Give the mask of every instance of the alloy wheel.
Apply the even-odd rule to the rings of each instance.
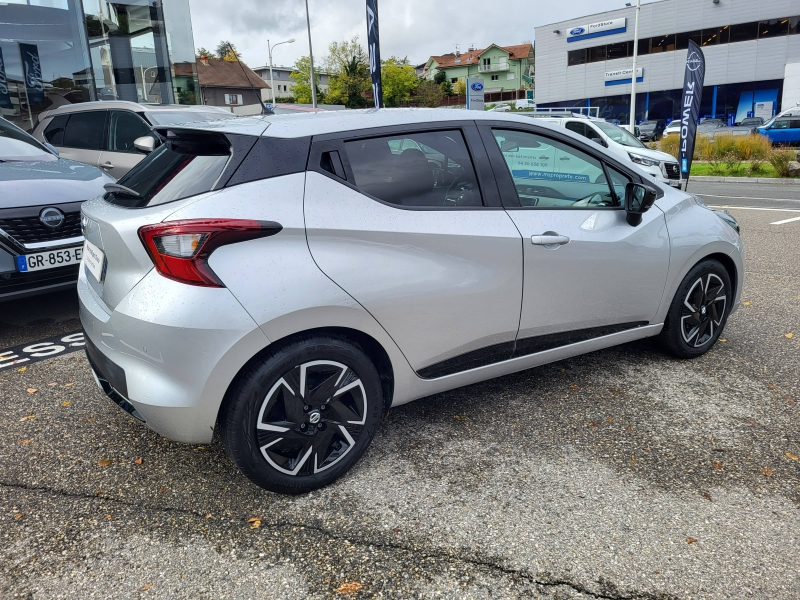
[[[311,475],[328,469],[344,458],[354,447],[366,422],[368,403],[367,395],[361,380],[354,370],[341,363],[325,360],[305,362],[286,373],[272,386],[261,405],[256,424],[256,438],[263,458],[277,471],[292,476]]]
[[[720,327],[725,315],[727,297],[724,283],[720,277],[712,273],[700,275],[690,288],[684,300],[681,312],[681,330],[684,341],[691,346],[698,348],[703,346],[711,340]]]

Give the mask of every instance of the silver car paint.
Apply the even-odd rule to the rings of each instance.
[[[525,239],[524,301],[519,334],[520,338],[605,325],[643,321],[652,322],[662,298],[670,257],[670,249],[664,215],[657,207],[644,214],[642,223],[634,228],[626,222],[624,210],[538,209],[513,210],[508,211]],[[570,238],[569,243],[553,247],[534,245],[530,236],[551,232]]]
[[[406,210],[378,202],[330,178],[314,172],[307,172],[305,210],[309,247],[316,263],[325,273],[367,309],[394,339],[415,370],[482,347],[514,340],[518,330],[522,290],[521,282],[522,254],[520,235],[506,212],[501,210]]]
[[[118,302],[112,307],[90,286],[84,269],[79,282],[82,321],[90,339],[134,380],[129,386],[130,401],[145,415],[149,426],[175,441],[209,442],[222,397],[241,367],[258,352],[283,337],[318,327],[350,327],[371,336],[383,346],[391,360],[394,377],[393,406],[421,397],[602,348],[659,333],[666,310],[683,276],[699,259],[718,251],[730,256],[742,274],[741,241],[729,226],[683,193],[668,189],[651,212],[664,211],[673,247],[661,308],[648,326],[486,366],[432,380],[420,379],[386,331],[364,308],[315,267],[310,251],[303,245],[301,177],[287,176],[239,186],[159,207],[133,211],[112,207],[100,200],[84,204],[86,214],[111,228],[118,228],[117,219],[122,218],[123,235],[110,235],[109,260],[117,255],[116,246],[126,246],[130,255],[127,276],[111,279]],[[211,257],[211,266],[229,286],[225,290],[209,290],[168,281],[153,270],[149,259],[138,261],[144,251],[134,231],[143,223],[172,219],[216,216],[278,220],[286,229],[273,237],[220,248]],[[356,120],[325,118],[325,129],[368,127],[418,120],[456,120],[450,111],[382,111],[386,116],[367,111]],[[272,125],[279,137],[291,137],[286,126]],[[296,128],[297,136],[313,127],[306,121]],[[737,279],[737,301],[740,294],[741,276]],[[496,113],[492,119],[514,119]],[[126,218],[124,212],[136,214]]]
[[[146,155],[142,153],[112,151],[108,150],[103,150],[100,154],[98,161],[98,166],[110,175],[118,179],[124,175],[144,159]]]

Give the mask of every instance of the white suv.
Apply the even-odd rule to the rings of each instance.
[[[566,128],[595,142],[608,149],[610,153],[620,160],[634,164],[648,173],[656,180],[666,185],[679,189],[681,188],[681,178],[679,165],[676,158],[666,153],[648,148],[636,137],[624,129],[600,119],[591,119],[586,117],[550,118],[539,118],[537,120],[551,123]]]

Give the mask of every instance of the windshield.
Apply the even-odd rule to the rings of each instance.
[[[41,161],[58,160],[55,156],[47,150],[36,140],[31,136],[7,121],[0,117],[0,161]]]
[[[607,122],[595,121],[594,124],[598,127],[612,140],[624,146],[640,148],[645,148],[644,144],[626,130]]]
[[[652,129],[656,128],[658,122],[654,121],[644,121],[646,122],[642,122],[639,126],[640,130]]]
[[[184,123],[201,122],[207,122],[220,120],[237,118],[237,116],[222,110],[218,111],[182,110],[154,110],[144,113],[148,120],[155,126],[171,126]]]

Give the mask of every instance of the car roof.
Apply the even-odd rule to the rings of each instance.
[[[63,105],[47,111],[43,116],[52,116],[56,114],[61,114],[94,110],[123,109],[138,112],[145,112],[169,110],[177,110],[190,112],[194,111],[217,112],[229,113],[230,112],[220,107],[201,105],[163,104],[156,104],[138,103],[129,101],[115,100],[108,101],[94,101]]]

